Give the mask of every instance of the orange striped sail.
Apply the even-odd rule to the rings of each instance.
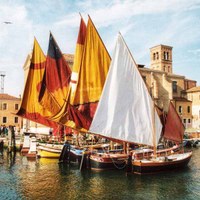
[[[81,113],[88,119],[90,124],[96,111],[97,105],[101,95],[103,88],[107,75],[111,60],[109,54],[92,21],[90,17],[89,17],[85,42],[84,47],[83,55],[79,72],[77,87],[75,93],[73,100],[71,103],[76,106]],[[82,128],[87,128],[86,126]]]
[[[26,118],[30,120],[50,127],[57,127],[57,124],[47,119],[52,114],[39,104],[38,99],[41,83],[44,73],[45,64],[46,58],[36,39],[34,39],[34,43],[31,62],[30,67],[27,78],[23,95],[21,106],[17,114],[18,115],[22,117]]]
[[[65,103],[66,99],[68,99],[70,85],[71,71],[71,70],[63,56],[61,51],[56,42],[52,34],[50,32],[49,43],[48,52],[46,62],[44,77],[43,79],[39,97],[39,101],[43,107],[47,108],[52,114],[53,115],[57,114],[62,108]]]

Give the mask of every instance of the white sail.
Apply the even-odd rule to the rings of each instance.
[[[125,141],[130,142],[149,145],[154,145],[153,134],[153,122],[155,121],[155,134],[156,142],[157,144],[161,133],[162,125],[158,115],[154,108],[153,103],[152,99],[141,76],[134,60],[120,33],[119,35],[116,44],[112,60],[100,101],[97,108],[95,115],[90,128],[89,132],[94,133],[111,138]],[[152,115],[152,110],[154,109],[155,115]],[[156,116],[154,121],[152,116]]]

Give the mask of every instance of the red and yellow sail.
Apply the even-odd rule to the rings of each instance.
[[[75,128],[82,127],[90,127],[88,126],[87,125],[87,120],[74,106],[70,104],[70,101],[73,101],[77,85],[78,78],[78,74],[80,70],[80,67],[82,59],[86,34],[86,26],[84,21],[81,17],[80,25],[77,42],[75,54],[74,58],[73,71],[71,76],[71,80],[70,82],[71,88],[68,99],[66,99],[65,103],[60,111],[61,112],[59,112],[51,118],[53,120],[69,127]]]
[[[61,51],[58,46],[52,34],[50,32],[49,43],[48,52],[46,62],[45,70],[39,97],[39,101],[43,107],[47,108],[52,114],[52,116],[58,113],[61,109],[65,103],[66,99],[68,99],[69,92],[70,86],[71,70],[63,56]]]
[[[43,107],[42,107],[38,101],[38,98],[42,80],[43,78],[46,59],[46,58],[36,39],[34,39],[34,43],[31,62],[30,64],[30,68],[28,74],[26,82],[22,101],[21,106],[17,114],[18,115],[22,117],[26,118],[30,120],[50,127],[57,127],[57,124],[47,119],[51,114],[50,112]]]
[[[87,126],[82,127],[88,129],[93,118],[99,100],[101,95],[106,78],[111,60],[107,50],[96,29],[90,17],[89,18],[86,31],[86,35],[84,45],[82,51],[82,60],[79,59],[79,63],[78,81],[76,89],[70,100],[71,105],[75,106],[78,111],[84,116],[87,122]]]

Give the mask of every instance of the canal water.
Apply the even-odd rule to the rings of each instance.
[[[3,157],[0,155],[0,200],[15,200],[19,199],[28,200],[49,200],[53,199],[82,200],[102,200],[100,199],[109,200],[121,200],[125,199],[129,200],[133,199],[140,200],[167,200],[165,199],[175,200],[179,199],[184,200],[196,200],[200,199],[200,148],[193,148],[193,156],[187,168],[183,170],[151,175],[142,175],[144,176],[130,174],[128,175],[123,171],[112,171],[96,172],[88,170],[79,171],[78,166],[71,166],[60,164],[55,160],[43,159],[39,159],[35,161],[29,161],[18,153],[16,155],[8,154],[4,151]]]

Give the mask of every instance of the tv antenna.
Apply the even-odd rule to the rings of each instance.
[[[4,71],[0,71],[1,83],[1,92],[3,95],[4,91],[4,78],[6,74]]]

